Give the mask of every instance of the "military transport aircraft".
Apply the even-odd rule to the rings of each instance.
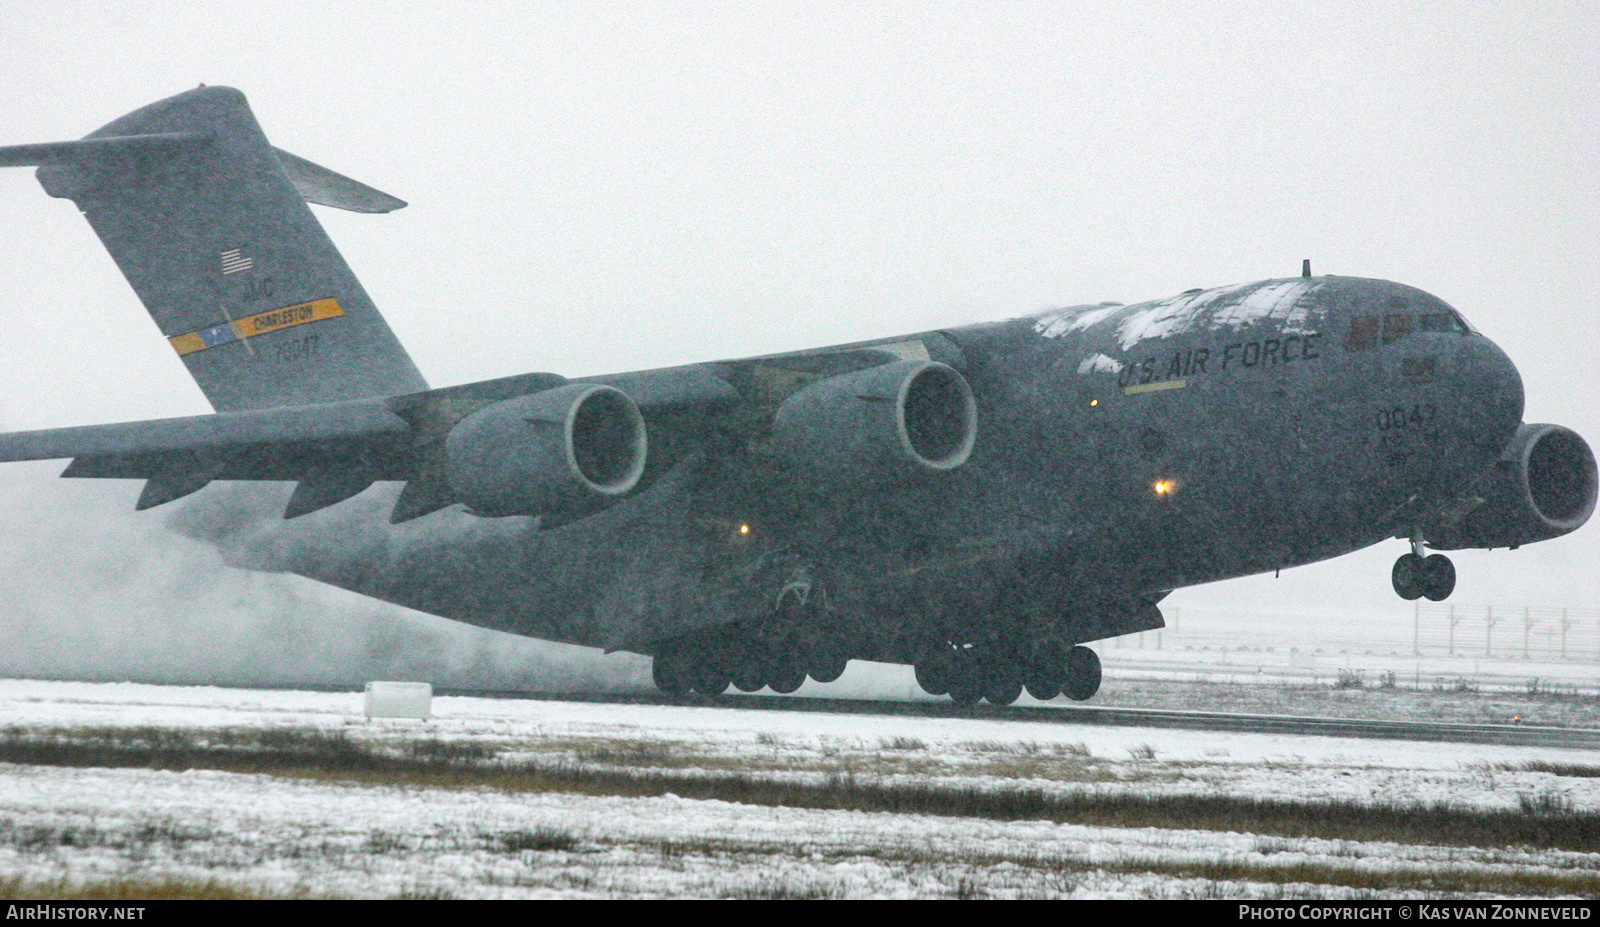
[[[1512,361],[1450,306],[1417,288],[1380,280],[1310,275],[1187,292],[1151,303],[1080,306],[1031,317],[781,355],[576,379],[545,372],[430,389],[305,203],[382,213],[405,203],[270,145],[238,90],[205,86],[134,111],[80,140],[0,148],[0,165],[34,165],[47,194],[76,202],[217,414],[0,435],[0,461],[72,458],[63,476],[145,480],[139,510],[174,501],[219,480],[294,483],[286,505],[263,518],[236,483],[182,503],[175,527],[216,544],[240,567],[290,572],[462,622],[532,637],[653,655],[655,681],[666,692],[793,691],[808,677],[831,682],[852,658],[914,665],[921,686],[962,704],[1094,694],[1100,663],[1085,643],[1163,626],[1158,601],[1177,588],[1324,560],[1395,537],[1410,543],[1390,577],[1402,598],[1447,598],[1456,578],[1443,549],[1514,547],[1575,531],[1596,507],[1596,459],[1580,435],[1557,425],[1522,423],[1523,387]]]

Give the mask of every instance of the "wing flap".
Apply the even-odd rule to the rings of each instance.
[[[297,485],[285,509],[284,519],[292,519],[328,507],[358,494],[375,482],[362,473],[327,469],[313,471]]]
[[[141,511],[167,503],[199,491],[211,482],[211,478],[203,473],[179,473],[148,480],[135,506],[136,511]]]

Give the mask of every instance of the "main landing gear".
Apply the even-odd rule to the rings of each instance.
[[[1455,588],[1456,575],[1454,565],[1448,557],[1438,554],[1423,556],[1423,546],[1420,540],[1411,540],[1412,551],[1399,557],[1393,566],[1391,576],[1393,588],[1400,597],[1409,601],[1424,597],[1431,601],[1441,601],[1449,597]]]
[[[820,683],[832,683],[844,673],[850,658],[848,642],[826,602],[826,595],[802,568],[779,592],[773,612],[761,619],[736,623],[661,642],[654,653],[652,673],[656,687],[668,695],[683,695],[691,692],[710,697],[721,695],[731,686],[748,694],[766,687],[779,694],[795,693],[808,677]]]
[[[1077,646],[1043,645],[1024,658],[979,645],[956,645],[950,644],[918,661],[914,667],[918,684],[932,695],[949,695],[957,705],[972,706],[982,699],[994,705],[1009,705],[1019,697],[1024,689],[1036,699],[1047,700],[1062,694],[1073,700],[1086,700],[1094,695],[1102,681],[1099,657],[1087,647]]]
[[[797,651],[784,649],[753,639],[701,639],[677,639],[664,643],[654,656],[652,669],[653,681],[662,692],[672,695],[682,695],[691,691],[707,696],[719,696],[731,686],[745,692],[754,692],[764,687],[781,694],[793,693],[802,685],[808,676],[820,682],[833,682],[844,672],[849,657],[842,650],[824,646]]]

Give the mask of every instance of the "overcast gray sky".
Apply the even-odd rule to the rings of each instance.
[[[0,13],[0,144],[75,138],[133,108],[205,82],[242,88],[274,144],[408,200],[411,207],[386,217],[317,212],[431,383],[439,386],[540,369],[576,375],[793,349],[1112,299],[1126,302],[1296,272],[1306,256],[1317,272],[1398,279],[1454,304],[1517,361],[1527,385],[1529,420],[1566,423],[1600,446],[1595,369],[1600,333],[1600,6],[1592,3],[1227,4],[989,3],[602,4],[586,3],[8,3]],[[0,172],[0,321],[4,427],[26,429],[202,413],[206,403],[72,205],[45,197],[28,169]],[[1458,555],[1460,601],[1595,607],[1596,527],[1518,552]],[[1396,543],[1330,564],[1178,594],[1173,600],[1198,609],[1355,606],[1410,615],[1386,587]],[[0,479],[47,482],[53,466],[9,468]]]

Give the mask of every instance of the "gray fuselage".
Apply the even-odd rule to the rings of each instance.
[[[1088,641],[1161,626],[1155,602],[1175,588],[1324,560],[1414,531],[1423,518],[1460,495],[1493,462],[1520,423],[1522,382],[1506,355],[1438,299],[1413,288],[1378,280],[1324,277],[1264,281],[1131,306],[1095,306],[857,346],[912,345],[963,372],[977,401],[979,432],[972,458],[956,471],[879,484],[806,481],[763,456],[760,429],[733,415],[703,414],[652,422],[650,485],[613,508],[545,531],[534,518],[479,518],[455,508],[397,526],[384,517],[393,496],[380,487],[331,509],[234,539],[227,547],[241,566],[289,571],[459,621],[574,644],[652,652],[659,642],[713,627],[763,619],[786,588],[804,587],[848,639],[850,656],[909,663],[930,638],[954,642],[997,636]],[[704,365],[736,386],[749,382],[751,369],[785,368],[788,358]]]

